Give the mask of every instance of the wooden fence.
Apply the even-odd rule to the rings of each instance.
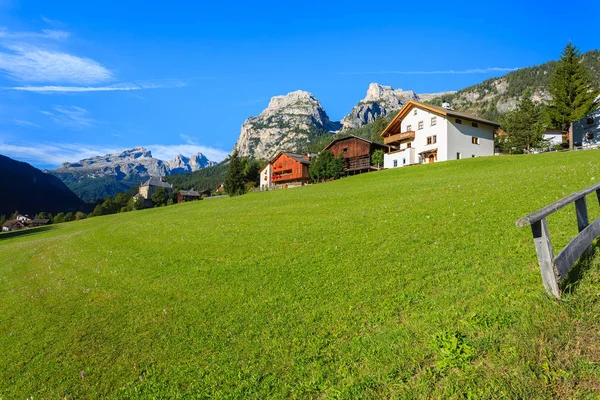
[[[600,182],[588,188],[572,194],[516,221],[517,227],[531,226],[535,246],[545,289],[548,294],[560,299],[560,293],[559,284],[571,269],[580,256],[591,253],[593,241],[600,235],[600,218],[589,224],[586,200],[587,195],[595,192],[600,204]],[[555,257],[553,251],[550,239],[546,217],[572,203],[575,203],[575,209],[579,234],[568,243]]]

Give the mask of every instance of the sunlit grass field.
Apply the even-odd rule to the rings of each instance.
[[[544,294],[530,229],[514,227],[516,219],[600,180],[600,150],[567,153],[477,158],[377,172],[306,187],[209,200],[66,223],[20,235],[0,234],[0,399],[27,398],[319,398],[498,398],[599,397],[600,389],[600,261],[582,262],[580,279],[573,280],[560,304]],[[556,253],[577,233],[575,211],[570,207],[548,218]],[[596,195],[588,197],[590,218],[600,217]]]

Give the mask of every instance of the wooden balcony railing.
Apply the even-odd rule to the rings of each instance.
[[[404,132],[390,135],[384,138],[384,144],[388,145],[391,144],[399,144],[401,141],[406,140],[414,140],[415,138],[415,132],[413,131],[408,131]]]
[[[351,158],[344,159],[344,168],[346,171],[359,170],[369,169],[371,165],[371,158],[369,153],[365,155]]]

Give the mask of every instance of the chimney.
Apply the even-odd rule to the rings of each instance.
[[[446,109],[451,109],[451,107],[450,103],[446,100],[445,99],[442,103],[442,107]]]

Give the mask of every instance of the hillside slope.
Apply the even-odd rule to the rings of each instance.
[[[559,304],[545,297],[530,230],[515,228],[515,219],[599,180],[598,151],[467,159],[371,173],[322,184],[177,205],[60,224],[55,229],[25,236],[0,235],[0,398],[167,398],[171,397],[270,398],[593,398],[600,386],[600,372],[598,368],[600,267],[580,269],[581,278]],[[568,208],[552,216],[549,223],[554,249],[564,246],[577,229],[574,211]],[[599,217],[600,210],[590,197],[590,218]]]
[[[55,213],[81,210],[84,204],[67,186],[56,177],[46,174],[27,163],[14,160],[0,154],[0,215],[9,215],[15,211],[19,211],[33,216],[40,212],[46,212]]]
[[[548,92],[551,77],[557,63],[556,61],[550,61],[541,65],[519,69],[498,78],[492,78],[470,87],[461,90],[453,94],[447,94],[430,100],[431,104],[441,105],[442,100],[449,100],[454,109],[471,113],[497,122],[503,113],[516,107],[522,94],[527,90],[531,91],[535,102],[544,102],[551,98]],[[591,50],[583,55],[583,62],[591,73],[598,85],[600,85],[600,50]]]

